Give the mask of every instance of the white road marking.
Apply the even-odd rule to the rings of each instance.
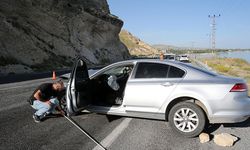
[[[100,144],[106,148],[108,148],[119,136],[128,126],[130,122],[133,119],[131,118],[127,118],[123,120],[111,133],[100,142]],[[97,145],[94,149],[93,147],[93,150],[101,150],[101,147]]]

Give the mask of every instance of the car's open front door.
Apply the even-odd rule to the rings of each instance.
[[[86,64],[82,59],[78,58],[74,65],[73,69],[72,69],[70,77],[66,95],[67,99],[67,110],[69,114],[74,114],[82,110],[91,103],[91,86],[87,68]]]

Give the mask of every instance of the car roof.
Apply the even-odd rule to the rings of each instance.
[[[137,62],[149,62],[158,63],[162,63],[166,62],[174,64],[178,64],[181,62],[175,61],[171,61],[164,59],[165,60],[155,59],[130,59],[132,60],[128,60],[117,62],[118,63],[127,63],[132,62],[130,63]]]
[[[178,61],[173,61],[166,59],[162,60],[158,59],[130,59],[132,60],[127,60],[114,63],[115,64],[120,64],[135,63],[145,62],[152,63],[160,63],[167,64],[180,67],[183,68],[183,67],[185,68],[189,67],[182,62]]]

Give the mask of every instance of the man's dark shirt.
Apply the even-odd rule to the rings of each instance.
[[[41,97],[40,101],[44,101],[44,102],[49,100],[52,97],[57,97],[58,93],[53,88],[53,84],[51,83],[43,83],[45,84],[41,84],[33,93],[30,98],[30,102],[32,106],[34,100],[36,100],[36,97],[35,99],[34,95],[39,89],[41,92],[41,96],[39,97]]]

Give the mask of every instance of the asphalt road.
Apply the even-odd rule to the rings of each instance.
[[[35,123],[32,118],[33,110],[26,101],[33,91],[39,84],[50,81],[52,80],[48,78],[46,79],[42,79],[5,84],[0,84],[0,150],[16,149],[31,149],[62,150],[75,149],[86,150],[99,149],[96,144],[81,132],[66,119],[62,117],[49,118],[43,122],[39,123]],[[217,150],[232,149],[250,149],[250,120],[237,124],[215,125],[211,126],[208,131],[213,135],[217,133],[227,132],[240,138],[232,148],[224,148],[216,145],[213,141],[203,144],[200,143],[198,138],[185,138],[174,133],[166,122],[162,121],[132,118],[109,116],[91,113],[82,113],[81,115],[73,117],[74,120],[81,125],[81,127],[94,137],[106,147],[111,150],[161,150],[184,149],[201,150],[219,149]]]

